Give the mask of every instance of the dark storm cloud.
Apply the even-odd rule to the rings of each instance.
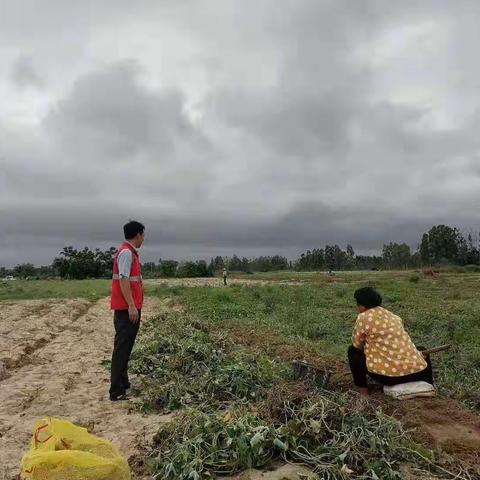
[[[101,155],[106,160],[130,159],[137,154],[156,152],[158,161],[167,160],[174,150],[177,143],[202,142],[182,111],[183,105],[182,95],[178,91],[170,90],[153,93],[146,90],[138,83],[139,66],[134,63],[120,63],[84,76],[77,80],[69,97],[61,101],[47,116],[45,126],[50,136],[55,137],[67,147],[77,144],[79,148],[86,148],[91,156]]]
[[[445,2],[313,1],[258,2],[210,1],[80,2],[69,6],[58,0],[49,0],[39,12],[32,1],[8,2],[7,13],[0,18],[0,42],[9,85],[0,83],[0,100],[5,107],[0,115],[0,213],[2,217],[0,264],[25,260],[45,262],[66,244],[105,246],[118,242],[123,221],[135,217],[147,223],[147,258],[163,257],[162,250],[185,257],[233,252],[278,252],[290,255],[327,243],[352,244],[358,251],[378,251],[384,242],[396,240],[416,245],[422,232],[438,221],[476,229],[480,190],[480,141],[477,133],[480,105],[476,79],[480,73],[475,58],[480,8],[476,2],[460,1],[453,6]]]
[[[96,193],[101,201],[110,199],[124,192],[127,199],[130,191],[132,195],[138,195],[142,192],[161,194],[164,187],[169,194],[174,186],[181,192],[189,189],[196,190],[197,185],[190,185],[186,169],[197,174],[197,178],[191,178],[193,182],[198,178],[207,181],[206,173],[202,168],[203,157],[215,158],[214,153],[207,140],[190,122],[183,113],[183,97],[178,91],[170,90],[150,92],[138,82],[136,65],[123,63],[113,65],[86,75],[77,80],[66,97],[53,106],[38,129],[44,134],[48,141],[36,141],[35,137],[27,139],[28,133],[19,134],[13,141],[5,138],[4,149],[3,179],[7,188],[23,193],[24,197],[44,197],[56,206],[60,198],[64,204],[71,196],[77,201],[78,194],[83,192],[80,206],[86,205],[95,200],[90,194]]]
[[[31,59],[27,57],[21,56],[15,62],[12,68],[11,77],[13,83],[20,88],[30,87],[41,88],[44,86],[44,81],[38,73]]]

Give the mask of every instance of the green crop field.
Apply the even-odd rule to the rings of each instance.
[[[417,272],[341,272],[336,274],[284,272],[236,276],[228,287],[223,287],[220,279],[188,279],[165,282],[154,280],[146,282],[146,294],[161,299],[157,318],[141,326],[130,368],[139,378],[136,407],[145,414],[177,412],[172,421],[160,425],[143,466],[150,475],[168,480],[209,479],[233,475],[250,468],[266,469],[285,461],[308,466],[320,478],[341,480],[350,479],[474,479],[480,471],[475,437],[464,440],[457,428],[465,428],[465,435],[476,435],[470,430],[480,410],[480,274],[443,272],[434,278]],[[376,287],[384,297],[384,306],[401,316],[414,341],[427,347],[448,343],[453,346],[449,351],[434,354],[433,361],[437,384],[443,397],[429,404],[394,405],[378,396],[366,402],[349,391],[350,380],[344,362],[356,314],[353,296],[355,289],[367,285]],[[56,298],[101,298],[110,294],[109,280],[0,282],[0,301]],[[324,388],[296,379],[289,359],[313,353],[315,358],[334,368],[344,383],[332,383]],[[442,418],[442,436],[452,423],[453,440],[446,451],[424,434],[428,429],[430,407]],[[421,432],[415,436],[408,430],[413,426]]]
[[[0,300],[29,300],[33,299],[64,298],[89,298],[94,299],[106,296],[110,294],[111,281],[107,280],[24,280],[4,281],[0,280]]]
[[[402,317],[414,341],[427,347],[448,343],[453,344],[450,351],[437,354],[433,359],[440,388],[449,395],[459,399],[471,408],[480,409],[480,289],[480,273],[443,273],[437,278],[425,278],[416,272],[342,272],[331,278],[322,273],[304,273],[283,272],[238,276],[247,280],[271,282],[266,284],[236,284],[226,288],[202,287],[189,287],[147,284],[146,294],[164,297],[174,297],[192,313],[204,320],[212,322],[240,321],[252,325],[266,325],[292,338],[309,342],[317,351],[344,357],[356,316],[353,293],[356,288],[366,285],[375,286],[384,297],[384,306]],[[42,299],[51,298],[101,298],[110,294],[110,280],[50,281],[17,281],[0,281],[0,300]]]
[[[288,362],[271,354],[270,343],[284,340],[290,346],[289,355],[309,351],[332,362],[334,368],[345,356],[356,314],[353,292],[360,286],[373,285],[383,294],[385,306],[401,316],[415,342],[430,347],[451,343],[450,351],[436,354],[433,359],[437,383],[442,394],[460,400],[468,409],[479,410],[480,352],[478,337],[480,330],[480,275],[443,273],[438,278],[429,278],[414,272],[358,272],[339,273],[334,278],[318,273],[299,274],[285,272],[278,274],[244,275],[245,284],[233,284],[226,288],[157,285],[151,293],[165,299],[166,304],[183,308],[164,315],[142,332],[135,356],[135,370],[147,379],[142,394],[144,411],[179,410],[183,413],[159,432],[155,440],[152,472],[164,478],[208,478],[237,472],[252,466],[263,469],[273,457],[309,465],[322,478],[405,478],[401,465],[418,473],[408,478],[475,478],[464,459],[450,464],[442,452],[435,453],[415,441],[394,417],[385,415],[382,406],[360,407],[343,389],[312,393],[293,381]],[[248,340],[260,331],[254,349]],[[227,408],[228,421],[221,420]],[[258,350],[259,341],[266,348]]]
[[[27,300],[56,298],[60,299],[69,298],[88,298],[93,300],[110,295],[111,287],[111,280],[105,279],[77,280],[22,280],[6,281],[0,279],[0,301],[5,300]],[[149,288],[147,287],[146,293],[149,294]]]
[[[416,273],[373,272],[369,273],[339,273],[333,283],[323,274],[279,274],[278,279],[303,282],[301,285],[276,285],[256,286],[234,285],[226,289],[210,288],[161,287],[156,289],[157,295],[175,297],[193,313],[203,319],[213,322],[241,321],[251,325],[267,325],[290,337],[306,340],[318,351],[345,357],[356,315],[353,293],[357,287],[368,285],[376,287],[383,295],[385,307],[401,316],[415,343],[428,348],[447,343],[452,345],[450,351],[436,354],[433,359],[439,385],[443,392],[459,399],[471,408],[480,408],[480,293],[480,274],[442,274],[438,279],[422,278]],[[276,279],[274,275],[255,275],[248,278]]]

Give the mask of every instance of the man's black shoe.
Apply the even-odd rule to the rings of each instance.
[[[118,395],[110,395],[110,400],[113,401],[122,401],[129,400],[129,399],[126,393]]]

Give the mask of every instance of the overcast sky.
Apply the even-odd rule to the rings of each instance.
[[[414,246],[431,224],[442,223],[479,231],[480,183],[480,28],[479,1],[291,0],[81,0],[0,0],[0,266],[21,262],[48,263],[64,245],[105,247],[122,241],[122,224],[131,217],[147,224],[144,260],[172,257],[196,258],[236,252],[242,255],[279,253],[294,257],[305,249],[330,243],[352,244],[357,252],[378,251],[388,241],[405,241]]]

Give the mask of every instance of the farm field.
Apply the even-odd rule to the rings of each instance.
[[[171,297],[186,307],[188,311],[205,320],[229,324],[235,322],[251,326],[266,326],[294,340],[306,343],[319,354],[329,354],[344,359],[356,316],[353,295],[355,289],[367,285],[376,287],[383,295],[385,307],[401,316],[415,343],[429,348],[440,344],[451,344],[452,348],[447,352],[437,354],[434,359],[438,383],[443,392],[460,400],[469,408],[480,410],[480,274],[442,274],[437,279],[427,278],[413,272],[349,272],[339,274],[335,277],[328,277],[323,274],[279,274],[277,283],[274,275],[256,275],[244,280],[248,284],[234,283],[227,290],[208,287],[195,289],[170,287],[158,288],[156,293],[161,297]]]
[[[0,282],[0,348],[3,367],[0,376],[0,478],[14,479],[22,453],[27,449],[33,420],[45,415],[60,416],[89,427],[93,432],[112,440],[130,461],[136,478],[148,478],[152,471],[160,478],[314,479],[383,478],[480,478],[480,397],[480,294],[480,275],[443,273],[434,279],[415,272],[345,272],[332,277],[319,273],[298,274],[292,273],[247,275],[232,279],[230,286],[223,287],[220,279],[146,280],[147,301],[144,324],[133,357],[136,396],[131,404],[121,405],[108,402],[108,361],[114,334],[108,304],[109,281],[56,281]],[[363,285],[374,285],[384,296],[385,306],[401,316],[416,343],[430,347],[451,342],[450,351],[436,354],[433,360],[440,397],[397,404],[376,393],[368,402],[349,392],[348,368],[344,361],[355,317],[353,290]],[[320,390],[293,378],[289,361],[304,358],[321,369],[333,371],[329,382]]]

